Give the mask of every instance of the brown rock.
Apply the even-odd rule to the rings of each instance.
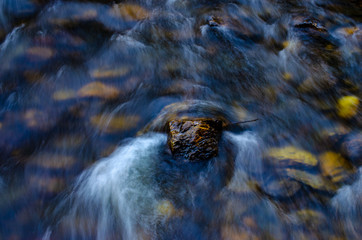
[[[189,161],[200,161],[209,159],[218,155],[218,144],[222,129],[222,122],[215,119],[203,118],[193,119],[173,120],[168,123],[169,130],[168,137],[168,144],[170,148],[173,155],[178,159],[183,159]]]

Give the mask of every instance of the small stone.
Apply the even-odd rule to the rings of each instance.
[[[123,18],[128,21],[137,21],[142,20],[148,17],[149,16],[149,12],[147,10],[140,6],[136,4],[131,4],[121,3],[119,4],[114,4],[110,12],[111,15],[115,16],[119,16]]]
[[[138,123],[140,119],[139,116],[112,116],[112,117],[101,115],[98,115],[91,117],[90,121],[92,126],[106,133],[111,133],[128,130],[135,127]]]
[[[198,161],[207,160],[218,155],[218,144],[222,129],[222,122],[218,120],[214,119],[206,119],[177,120],[173,120],[168,123],[169,129],[168,140],[168,144],[170,148],[173,155],[178,159],[182,159],[190,161]]]
[[[162,216],[168,218],[177,216],[182,214],[181,212],[177,210],[169,200],[163,200],[159,202],[157,206],[157,212]]]
[[[27,50],[27,54],[28,54],[30,58],[34,58],[38,59],[45,60],[52,58],[55,54],[55,50],[52,49],[47,47],[32,47]]]
[[[293,169],[286,169],[286,175],[291,178],[295,180],[311,187],[318,190],[326,191],[331,192],[335,192],[338,188],[332,183],[326,179],[319,175],[314,174],[306,172],[301,170]]]
[[[284,72],[282,76],[285,81],[289,81],[293,79],[293,75],[291,73],[287,72],[285,72],[285,74]]]
[[[337,109],[337,114],[341,117],[347,119],[349,119],[356,115],[356,114],[358,110],[359,102],[359,98],[355,96],[351,95],[352,96],[345,96],[341,98],[338,100]]]
[[[287,179],[273,179],[275,178],[271,179],[261,186],[263,192],[272,197],[276,198],[280,198],[291,197],[301,189],[301,185],[300,183],[293,180]]]
[[[288,215],[290,220],[295,224],[297,225],[304,224],[316,226],[320,226],[326,224],[327,220],[326,216],[322,213],[318,211],[311,209],[303,209],[291,213]]]
[[[284,166],[303,165],[312,167],[317,165],[318,161],[314,155],[309,152],[306,151],[293,146],[285,146],[287,147],[277,148],[270,148],[266,155],[268,159],[269,157],[273,161],[275,166]]]
[[[52,96],[53,99],[57,101],[63,101],[73,99],[77,97],[77,95],[76,91],[72,90],[60,90],[55,92],[54,92]]]
[[[80,89],[76,94],[80,97],[95,97],[107,99],[114,99],[118,97],[120,93],[120,91],[116,88],[105,84],[101,82],[93,82],[86,85]]]
[[[96,79],[106,79],[119,78],[124,76],[130,72],[130,68],[128,67],[119,67],[121,68],[113,69],[96,69],[91,72],[91,76]]]
[[[331,182],[337,183],[347,179],[348,177],[351,173],[351,169],[352,169],[350,165],[340,154],[333,152],[325,152],[319,156],[320,161],[320,165],[322,173],[323,176],[328,177],[333,181]]]

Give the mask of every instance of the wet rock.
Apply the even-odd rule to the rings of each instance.
[[[189,161],[198,161],[207,160],[218,155],[218,145],[221,134],[222,128],[222,122],[218,120],[214,119],[200,118],[201,119],[177,120],[173,120],[168,123],[169,128],[168,139],[168,144],[170,148],[173,155],[178,159],[183,159]]]
[[[292,146],[284,146],[286,147],[278,148],[270,148],[266,154],[266,158],[275,166],[279,167],[292,166],[303,166],[312,167],[317,165],[318,161],[316,157],[312,154],[311,153],[299,148]]]
[[[121,66],[123,67],[119,67],[116,69],[106,69],[108,68],[100,69],[96,69],[92,70],[90,74],[94,79],[99,80],[117,79],[123,77],[129,73],[131,69],[127,66]]]
[[[273,197],[274,198],[283,198],[290,197],[296,194],[301,188],[301,184],[298,182],[285,178],[280,179],[274,178],[270,178],[272,179],[268,179],[266,183],[264,183],[261,187],[263,192],[269,196]]]
[[[291,178],[306,185],[318,190],[330,192],[334,192],[338,189],[337,188],[333,183],[319,175],[300,170],[294,169],[286,169],[286,175]]]
[[[294,26],[297,28],[304,29],[312,29],[321,32],[327,32],[327,30],[317,19],[309,18],[310,19],[305,19],[302,23],[298,23]]]
[[[244,229],[240,229],[240,227],[236,226],[231,226],[227,225],[221,228],[221,239],[224,240],[236,240],[245,239],[254,240],[258,240],[260,239],[256,234]]]
[[[352,164],[358,167],[362,165],[362,133],[358,132],[354,132],[350,134],[343,140],[343,141],[341,145],[341,151],[344,156],[349,160],[350,160]]]
[[[113,133],[128,130],[133,128],[137,125],[140,120],[141,119],[137,116],[112,116],[96,115],[92,117],[91,116],[90,122],[92,126],[101,131],[105,133]]]
[[[337,107],[337,114],[341,117],[347,119],[349,119],[353,117],[357,114],[359,105],[359,101],[360,102],[358,97],[352,95],[350,96],[346,96],[342,97],[338,100]]]
[[[310,209],[301,209],[303,210],[298,210],[289,214],[288,216],[290,221],[294,224],[297,225],[306,224],[310,226],[321,226],[327,223],[327,219],[325,215],[321,212],[316,210]]]
[[[167,218],[175,217],[183,215],[183,213],[181,210],[177,210],[172,203],[168,200],[163,200],[159,202],[157,206],[157,210],[158,214],[159,214],[163,217]]]
[[[117,17],[120,17],[128,21],[137,21],[142,20],[146,18],[150,15],[148,11],[144,8],[139,5],[135,4],[123,3],[119,3],[121,4],[115,4],[113,5],[111,11],[110,9],[110,14]]]
[[[25,172],[25,178],[29,185],[28,185],[33,194],[40,194],[45,197],[53,197],[65,188],[67,184],[67,179],[65,178],[70,176],[68,175],[76,169],[77,159],[70,155],[66,155],[48,152],[44,151],[32,156],[27,160],[27,164]]]
[[[120,91],[116,88],[109,85],[107,85],[101,82],[96,81],[88,84],[81,88],[76,94],[80,97],[96,97],[106,99],[115,99],[119,97]]]
[[[350,164],[339,154],[334,152],[325,152],[319,156],[321,172],[322,171],[322,176],[329,177],[333,183],[338,183],[342,182],[347,179],[352,172],[352,168]]]
[[[63,90],[59,90],[54,92],[52,96],[52,98],[56,101],[64,101],[76,98],[77,96],[77,92],[73,90],[69,89],[65,89]]]
[[[61,26],[67,28],[89,27],[94,31],[98,33],[108,33],[116,31],[122,32],[134,26],[138,22],[149,16],[148,11],[138,5],[123,3],[110,5],[95,3],[89,3],[69,2],[65,3],[57,4],[42,16],[42,21],[52,25]]]

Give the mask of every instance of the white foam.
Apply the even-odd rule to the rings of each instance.
[[[66,224],[67,228],[70,228],[70,234],[72,239],[77,239],[80,237],[84,239],[96,235],[96,239],[107,239],[112,231],[122,232],[122,239],[138,239],[137,232],[137,226],[148,227],[150,231],[153,231],[155,221],[153,212],[155,208],[156,201],[155,197],[156,189],[156,184],[153,183],[155,161],[159,160],[159,152],[160,146],[166,145],[166,136],[162,134],[154,134],[136,138],[124,145],[120,147],[110,156],[101,160],[88,170],[83,173],[77,181],[74,190],[66,200],[64,200],[60,207],[66,209],[69,203],[71,203],[70,209],[62,219],[60,224]],[[85,219],[78,219],[82,215],[88,217]],[[59,213],[64,210],[58,209]]]

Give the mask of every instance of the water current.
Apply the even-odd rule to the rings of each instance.
[[[362,234],[362,177],[361,88],[362,6],[360,1],[322,0],[142,0],[0,0],[0,240],[29,239],[231,239],[359,239]],[[206,161],[181,161],[172,155],[169,145],[167,124],[171,119],[192,118],[220,119],[224,125],[218,145],[218,155]]]

